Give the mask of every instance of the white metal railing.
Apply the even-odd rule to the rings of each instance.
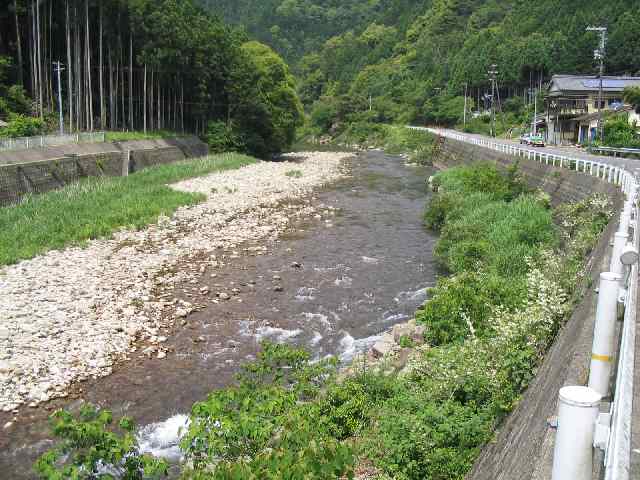
[[[629,244],[620,246],[633,255],[633,263],[627,262],[626,278],[621,283],[621,299],[624,303],[625,310],[614,391],[610,410],[593,419],[593,394],[599,400],[604,394],[588,387],[565,387],[560,394],[560,415],[565,415],[564,421],[559,417],[554,460],[553,479],[569,479],[576,480],[591,479],[591,444],[605,450],[605,480],[628,480],[631,461],[631,429],[636,333],[635,329],[639,271],[637,260],[640,249],[638,194],[639,180],[626,169],[592,159],[567,156],[535,150],[480,137],[473,137],[454,132],[421,127],[409,127],[418,130],[427,130],[434,134],[509,154],[548,165],[571,169],[619,186],[625,196],[625,207],[621,215],[619,231],[628,234],[629,226],[633,229],[632,240]],[[567,446],[567,451],[558,452],[561,424],[570,432],[571,442]],[[574,436],[583,430],[589,441],[581,443],[588,446],[586,450],[580,452]],[[621,263],[621,259],[613,257],[612,264]],[[603,356],[592,353],[592,368],[594,358]],[[587,422],[586,429],[584,424],[580,426],[575,422]],[[615,255],[621,254],[619,249]]]
[[[61,135],[47,135],[31,137],[5,138],[0,138],[0,151],[24,150],[28,149],[81,143],[96,143],[105,141],[105,132],[82,132],[80,133]]]

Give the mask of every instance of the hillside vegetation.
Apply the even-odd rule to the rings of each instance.
[[[317,131],[326,131],[337,123],[360,121],[437,123],[454,124],[462,120],[464,85],[467,84],[472,107],[489,88],[487,72],[491,63],[497,65],[501,99],[513,98],[503,105],[505,111],[514,113],[513,121],[524,115],[526,90],[555,73],[594,73],[593,52],[598,40],[595,34],[584,30],[589,25],[606,25],[609,29],[607,72],[611,74],[632,74],[640,71],[640,5],[634,1],[599,2],[588,0],[577,3],[558,0],[381,0],[269,0],[258,2],[247,0],[200,0],[209,8],[233,22],[244,25],[249,33],[274,47],[288,60],[299,77],[301,97],[312,115],[312,123]]]
[[[10,0],[0,13],[0,118],[10,123],[7,128],[0,128],[0,136],[35,135],[58,127],[58,83],[52,64],[60,60],[65,68],[61,73],[62,109],[66,131],[107,130],[150,132],[160,130],[198,134],[207,139],[214,151],[243,151],[263,157],[287,149],[303,116],[292,77],[283,59],[267,46],[253,41],[240,29],[227,25],[191,0]]]

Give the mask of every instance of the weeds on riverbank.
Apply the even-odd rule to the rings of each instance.
[[[124,141],[146,140],[181,137],[186,135],[180,133],[163,130],[159,130],[155,131],[150,131],[146,133],[141,131],[109,131],[105,132],[105,142]]]
[[[237,168],[255,162],[252,158],[235,154],[222,154],[148,168],[127,177],[109,177],[89,178],[55,191],[27,197],[18,205],[0,208],[0,265],[12,264],[24,259],[28,259],[51,250],[82,243],[87,240],[106,237],[122,227],[138,229],[156,221],[160,215],[171,215],[178,207],[200,202],[205,196],[172,190],[168,184],[218,171]]]
[[[435,137],[427,131],[410,129],[404,126],[383,124],[368,122],[354,122],[346,125],[328,145],[320,145],[324,148],[336,148],[357,146],[361,148],[379,148],[384,149],[386,153],[393,155],[408,154],[411,162],[426,165],[431,164],[433,146]],[[314,136],[306,136],[304,144],[304,149],[314,149],[313,143],[308,143]]]
[[[456,168],[435,177],[440,189],[427,212],[428,222],[441,230],[442,263],[453,273],[431,290],[431,299],[415,316],[426,325],[428,344],[415,348],[403,370],[396,375],[382,369],[355,368],[352,375],[340,378],[335,361],[313,362],[307,353],[281,345],[265,344],[257,361],[244,366],[236,385],[216,392],[192,407],[190,427],[181,444],[186,456],[183,478],[196,480],[267,479],[353,479],[359,464],[375,467],[378,480],[459,480],[468,473],[484,444],[492,439],[496,426],[515,406],[564,320],[572,311],[571,296],[583,273],[584,260],[612,215],[606,198],[596,197],[551,211],[544,196],[527,192],[514,171],[504,176],[486,165]],[[94,472],[112,457],[81,457],[86,472]],[[458,243],[481,243],[452,255]],[[141,468],[134,469],[128,479],[145,479]],[[92,448],[97,440],[89,440],[74,448]],[[518,250],[520,257],[510,257],[502,248]],[[42,478],[60,479],[40,469]]]
[[[423,164],[431,164],[431,154],[435,137],[429,132],[411,129],[404,126],[381,124],[365,122],[350,123],[345,130],[337,137],[336,141],[350,145],[356,144],[360,146],[382,148],[386,153],[395,155],[400,154],[408,154],[412,162]]]

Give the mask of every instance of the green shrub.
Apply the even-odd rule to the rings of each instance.
[[[555,235],[551,213],[542,206],[533,197],[525,196],[512,202],[496,201],[484,203],[458,202],[458,216],[453,218],[449,217],[441,231],[441,235],[435,250],[435,254],[440,263],[455,273],[484,266],[497,271],[502,275],[509,276],[521,275],[527,272],[527,258],[535,258],[540,247],[554,245]]]
[[[470,271],[439,279],[436,287],[429,289],[429,300],[416,314],[416,321],[427,326],[425,337],[430,345],[441,345],[459,341],[470,336],[484,336],[491,332],[489,320],[494,308],[499,305],[507,309],[515,309],[526,301],[526,284],[522,278],[508,279],[494,273],[476,272]]]
[[[369,425],[369,420],[374,407],[393,395],[394,383],[392,379],[381,375],[365,371],[340,383],[331,386],[319,402],[315,413],[321,420],[323,427],[327,429],[330,434],[336,438],[343,439],[356,435]]]
[[[21,114],[10,114],[8,126],[1,130],[1,135],[13,138],[22,137],[38,136],[44,133],[45,125],[44,121],[41,118],[31,117]]]
[[[219,121],[212,121],[208,123],[207,132],[205,136],[205,139],[210,149],[211,153],[238,152],[243,151],[245,147],[240,137],[235,131],[232,125]]]
[[[434,400],[428,391],[407,389],[385,403],[376,416],[375,427],[366,440],[365,451],[374,464],[398,480],[447,479],[462,479],[472,466],[481,446],[490,438],[492,429],[492,417],[488,411],[465,405],[450,400],[442,402]]]
[[[468,166],[463,166],[447,169],[437,174],[434,178],[434,184],[446,192],[455,192],[460,194],[483,193],[489,194],[496,200],[511,201],[527,191],[526,186],[518,176],[517,164],[504,173],[500,172],[495,165],[484,162],[478,162]]]

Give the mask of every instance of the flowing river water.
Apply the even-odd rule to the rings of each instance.
[[[317,358],[335,354],[345,362],[373,345],[379,335],[394,325],[406,321],[426,298],[425,289],[435,283],[437,269],[431,254],[436,237],[422,226],[422,214],[429,195],[426,180],[432,172],[430,168],[406,165],[403,158],[372,151],[356,156],[350,163],[351,176],[314,194],[313,204],[335,209],[332,216],[299,221],[261,256],[240,255],[225,266],[204,274],[213,293],[222,286],[237,288],[240,293],[230,301],[213,304],[189,316],[187,326],[178,329],[168,342],[175,351],[162,360],[137,356],[121,366],[111,376],[82,383],[71,397],[50,402],[46,408],[23,409],[18,422],[5,431],[0,430],[0,478],[23,479],[34,477],[31,467],[37,456],[52,445],[46,419],[51,410],[58,408],[76,409],[83,400],[114,410],[116,416],[127,414],[144,426],[140,440],[149,451],[176,454],[171,437],[194,402],[206,397],[207,392],[231,383],[239,365],[254,358],[261,340],[288,342],[307,348]]]

